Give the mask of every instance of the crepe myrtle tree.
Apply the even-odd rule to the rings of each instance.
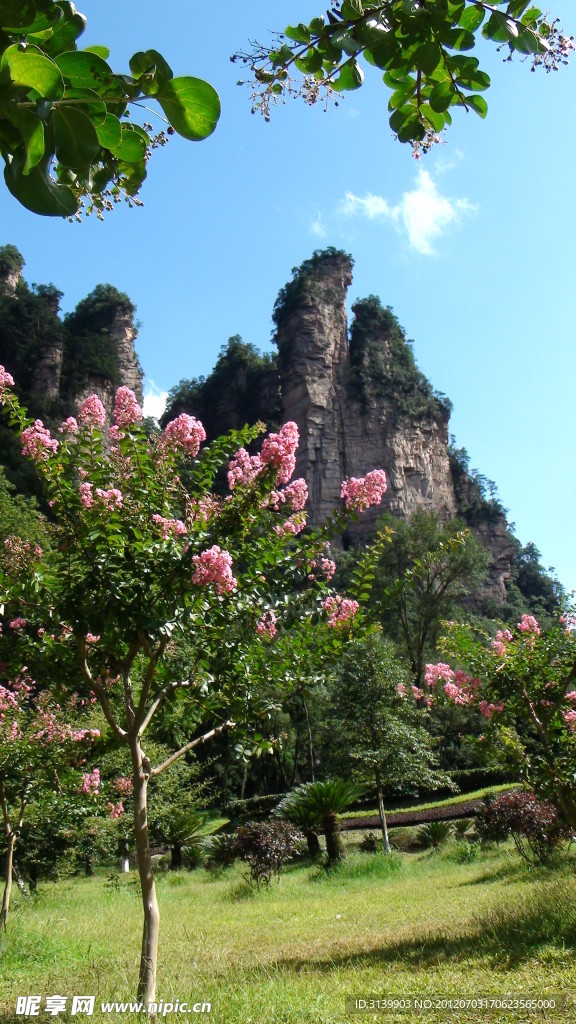
[[[209,83],[194,77],[175,77],[167,61],[154,49],[136,52],[129,61],[129,74],[114,72],[108,62],[110,50],[104,46],[78,47],[78,41],[86,28],[86,19],[69,0],[0,0],[0,152],[5,161],[4,180],[9,191],[26,208],[41,215],[79,218],[82,208],[88,214],[94,211],[100,217],[124,198],[131,205],[143,205],[136,196],[146,176],[148,158],[174,132],[193,142],[203,140],[214,131],[221,111],[218,95]],[[144,114],[147,110],[163,126],[157,132]]]
[[[0,929],[6,930],[10,905],[15,855],[24,824],[26,813],[31,803],[45,798],[47,793],[57,794],[60,800],[68,799],[77,802],[88,777],[83,767],[94,740],[100,735],[99,730],[78,722],[88,716],[79,714],[73,701],[62,707],[47,691],[41,691],[23,667],[21,672],[0,683],[0,809],[2,818],[4,857],[4,888],[0,917]],[[19,616],[7,622],[7,629],[19,633],[26,628],[26,621]]]
[[[538,796],[553,802],[566,822],[576,829],[576,779],[574,768],[576,759],[576,635],[571,617],[563,616],[550,629],[542,630],[534,616],[525,613],[515,627],[497,630],[494,636],[464,624],[451,623],[439,647],[453,664],[465,666],[465,672],[445,663],[427,665],[425,680],[431,694],[477,708],[486,721],[485,740],[499,739],[511,753],[519,768],[523,780],[533,788]]]
[[[269,120],[271,106],[292,96],[312,105],[360,88],[364,81],[364,67],[373,68],[382,76],[388,95],[389,124],[398,141],[410,144],[416,157],[429,150],[452,122],[452,111],[457,107],[485,118],[488,107],[482,94],[491,85],[489,76],[469,52],[482,40],[494,43],[507,61],[518,55],[531,61],[531,69],[555,70],[567,62],[575,42],[561,31],[558,20],[532,5],[531,0],[332,0],[327,13],[284,29],[270,47],[254,43],[248,52],[239,52],[231,59],[245,66],[252,76],[248,84],[252,91],[252,108]]]
[[[382,470],[342,483],[343,505],[328,526],[303,538],[307,489],[304,480],[292,480],[299,431],[293,422],[265,438],[257,455],[243,447],[262,433],[262,425],[235,432],[200,450],[206,434],[200,422],[184,413],[168,424],[162,433],[148,437],[133,392],[122,386],[116,394],[113,425],[107,431],[105,411],[97,395],[86,398],[76,418],[68,417],[54,438],[39,419],[31,423],[16,398],[10,373],[0,368],[0,396],[9,420],[20,433],[23,453],[31,459],[44,482],[57,526],[57,542],[49,559],[39,559],[31,572],[6,577],[2,601],[11,615],[26,614],[49,651],[56,634],[64,629],[86,692],[94,696],[113,735],[130,751],[135,841],[144,912],[139,999],[154,1002],[159,918],[148,834],[147,784],[188,752],[266,708],[265,700],[251,669],[252,651],[274,641],[275,633],[290,629],[295,647],[305,644],[309,633],[323,628],[335,644],[344,643],[359,608],[359,601],[331,593],[324,574],[309,581],[309,562],[320,557],[328,538],[365,507],[381,501],[387,483]],[[186,701],[193,709],[197,728],[189,740],[153,765],[144,744],[146,730],[170,702]],[[228,463],[229,493],[222,499],[211,493],[215,475]],[[185,669],[178,657],[180,639],[190,652]],[[180,479],[185,461],[187,487]]]

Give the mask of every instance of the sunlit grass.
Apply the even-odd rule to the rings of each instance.
[[[345,1009],[345,997],[392,994],[419,995],[565,992],[573,987],[576,965],[576,887],[573,861],[550,869],[527,870],[511,849],[490,850],[472,864],[455,864],[448,850],[443,854],[410,855],[354,854],[330,874],[320,867],[293,866],[269,889],[256,890],[246,883],[240,866],[212,875],[204,871],[161,875],[158,882],[162,918],[159,972],[159,998],[212,1002],[210,1020],[224,1024],[332,1024],[357,1018]],[[99,1000],[132,998],[138,969],[141,911],[134,875],[111,886],[104,875],[43,887],[37,903],[17,897],[0,963],[0,1024],[24,1019],[14,1015],[17,994],[96,994]],[[517,1013],[461,1016],[459,1021],[521,1021]],[[427,1014],[427,1024],[456,1017]],[[406,1023],[424,1018],[405,1014],[395,1019]],[[91,1020],[116,1019],[96,1012]],[[546,1018],[569,1021],[570,1015]],[[187,1019],[173,1013],[167,1020]],[[128,1013],[117,1020],[132,1020]]]

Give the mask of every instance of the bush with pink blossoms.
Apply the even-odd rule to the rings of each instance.
[[[117,389],[113,413],[114,424],[119,428],[131,426],[143,420],[142,410],[137,401],[134,392],[127,387],[123,386]]]
[[[256,629],[258,634],[273,639],[277,633],[277,619],[275,613],[268,609],[263,615],[257,625]]]
[[[35,462],[44,461],[49,457],[50,453],[54,453],[58,450],[59,444],[57,440],[51,437],[50,433],[41,420],[36,419],[33,425],[25,429],[21,434],[22,454]]]
[[[355,600],[343,597],[340,595],[331,595],[325,599],[322,604],[322,609],[328,613],[328,625],[333,628],[340,629],[348,628],[351,624],[359,609],[359,603]]]
[[[541,636],[541,629],[536,619],[533,615],[523,614],[520,621],[517,625],[518,630],[522,633],[527,634],[533,634],[537,636]]]
[[[78,422],[83,425],[99,427],[103,427],[106,422],[106,413],[103,405],[99,397],[95,393],[84,400],[80,408],[78,415]]]
[[[344,501],[347,509],[359,511],[363,511],[372,506],[380,504],[387,489],[387,482],[384,470],[373,470],[362,478],[349,478],[342,483],[341,492],[341,497]]]
[[[182,413],[174,420],[167,424],[162,436],[165,444],[176,450],[180,450],[190,456],[197,456],[201,445],[206,439],[206,433],[201,422],[186,413]]]
[[[192,582],[200,586],[214,585],[218,594],[228,593],[235,590],[238,584],[232,572],[232,558],[229,552],[220,549],[219,545],[215,545],[198,555],[194,555],[192,561],[196,568],[192,577]]]
[[[299,442],[299,432],[296,423],[289,421],[283,425],[279,433],[271,433],[265,439],[262,445],[260,457],[263,464],[271,466],[276,472],[277,483],[286,484],[290,480],[294,472],[296,464],[296,453]]]

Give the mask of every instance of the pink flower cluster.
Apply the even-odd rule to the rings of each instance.
[[[81,407],[78,414],[78,419],[80,423],[90,426],[103,427],[106,421],[106,413],[103,405],[100,399],[96,394],[93,394],[86,398]]]
[[[169,447],[175,450],[181,449],[193,457],[197,455],[202,442],[206,440],[206,433],[201,422],[188,414],[183,413],[167,425],[162,436],[164,443]]]
[[[308,499],[308,487],[304,478],[299,478],[293,481],[281,491],[272,491],[269,498],[269,505],[277,511],[283,504],[288,504],[291,510],[295,512],[300,511],[304,509]]]
[[[186,534],[187,530],[185,525],[182,521],[173,519],[168,519],[158,514],[154,514],[152,517],[153,522],[160,527],[164,541],[170,537],[182,536]]]
[[[26,627],[26,620],[22,617],[17,617],[9,622],[9,628],[15,631],[19,632]]]
[[[106,806],[109,813],[110,818],[114,819],[119,819],[125,812],[122,802],[115,804],[112,802],[108,802]]]
[[[328,558],[324,557],[321,559],[320,566],[322,571],[327,578],[328,579],[332,579],[336,571],[336,563],[332,560]]]
[[[58,450],[59,444],[57,440],[51,437],[50,433],[41,420],[37,419],[32,426],[25,429],[21,435],[22,451],[22,455],[38,462],[46,461],[49,457],[50,452],[54,453]]]
[[[206,523],[210,520],[215,518],[221,513],[221,507],[219,499],[212,495],[205,495],[205,496],[190,503],[188,513],[193,520]]]
[[[433,688],[440,682],[453,682],[455,675],[454,670],[448,665],[444,663],[439,663],[435,664],[426,664],[425,669],[425,681],[429,687]]]
[[[523,614],[520,621],[517,625],[518,630],[523,633],[528,634],[530,633],[539,636],[541,635],[541,630],[535,617],[530,615]]]
[[[237,586],[237,582],[232,573],[232,557],[227,551],[221,550],[218,544],[198,555],[193,556],[193,562],[196,567],[191,582],[200,585],[216,584],[217,594],[233,591]]]
[[[77,433],[78,429],[78,423],[75,417],[71,416],[64,420],[59,428],[59,432],[65,434],[73,434]]]
[[[278,536],[287,535],[298,535],[306,527],[306,513],[298,512],[285,521],[284,523],[275,525],[274,530]]]
[[[322,603],[322,608],[329,613],[328,624],[330,627],[342,629],[350,625],[352,621],[359,609],[359,605],[357,601],[337,595],[327,597]]]
[[[386,473],[382,470],[373,470],[363,478],[349,478],[342,483],[340,496],[344,500],[347,509],[352,510],[363,511],[374,505],[380,504],[387,488]]]
[[[505,706],[503,701],[501,700],[496,704],[484,700],[480,702],[479,707],[480,713],[490,721],[494,715],[502,712]]]
[[[112,512],[115,508],[123,508],[123,494],[119,489],[113,488],[106,490],[97,487],[95,491],[95,496],[105,509]]]
[[[133,783],[131,779],[126,777],[121,777],[114,781],[114,788],[119,795],[126,797],[131,795],[133,791]]]
[[[80,793],[97,795],[101,784],[100,772],[98,768],[95,768],[92,772],[84,773],[81,784],[78,788],[77,792]]]
[[[271,434],[263,441],[260,458],[263,465],[270,465],[275,469],[278,483],[287,484],[295,470],[296,462],[296,453],[299,442],[299,431],[295,422],[289,421],[281,427],[280,432]]]
[[[561,713],[564,720],[571,730],[572,731],[576,731],[576,710],[570,710]]]
[[[502,657],[506,654],[507,646],[513,639],[513,635],[509,629],[499,630],[496,632],[494,640],[491,642],[491,646],[494,652],[497,656]]]
[[[10,373],[7,372],[4,366],[0,365],[0,399],[2,398],[6,390],[10,387],[14,387],[14,380]]]
[[[113,415],[116,427],[126,427],[138,422],[142,421],[143,417],[142,411],[136,399],[134,392],[126,386],[121,386],[116,393]]]
[[[273,611],[265,611],[256,627],[256,631],[259,635],[268,637],[272,640],[277,632],[277,619]]]
[[[251,485],[263,468],[261,459],[259,455],[251,456],[245,448],[241,448],[235,455],[230,462],[227,477],[230,490],[233,490],[236,485],[245,486]]]

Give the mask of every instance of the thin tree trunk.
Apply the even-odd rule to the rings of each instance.
[[[13,860],[15,840],[15,836],[11,831],[7,837],[7,850],[5,862],[4,881],[5,883],[1,910],[0,911],[0,929],[6,932],[7,924],[7,918],[9,909],[12,886],[13,866]]]
[[[317,860],[321,852],[319,838],[315,831],[311,829],[304,831],[308,849],[308,853],[311,860]]]
[[[11,826],[8,811],[8,805],[4,783],[0,781],[0,801],[7,848],[4,877],[5,884],[2,903],[0,911],[0,930],[6,931],[11,896],[13,875],[14,849],[16,844],[16,839],[22,827],[27,800],[27,786],[22,795],[18,822],[15,830]]]
[[[183,862],[182,855],[182,845],[178,842],[174,842],[171,848],[171,864],[170,866],[171,870],[178,870],[182,869]]]
[[[315,782],[314,750],[312,736],[310,721],[308,711],[306,700],[303,700],[303,705],[305,713],[308,737],[309,756],[311,776],[311,781]]]
[[[138,991],[138,999],[146,1004],[156,1002],[156,980],[159,926],[159,913],[149,840],[147,816],[147,788],[151,767],[141,748],[139,739],[135,738],[131,745],[131,753],[133,766],[134,808],[134,827],[138,870],[141,887],[144,918]]]
[[[380,821],[383,841],[383,849],[388,854],[392,853],[391,849],[386,819],[386,814],[384,802],[383,793],[380,782],[377,782],[378,798],[378,804]]]

